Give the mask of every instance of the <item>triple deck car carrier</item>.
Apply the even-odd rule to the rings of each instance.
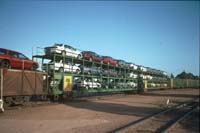
[[[138,66],[138,69],[130,68],[119,66],[120,65],[116,66],[110,64],[106,64],[102,62],[97,62],[92,60],[88,60],[83,58],[77,58],[64,55],[55,53],[52,53],[47,55],[43,54],[37,54],[33,56],[33,59],[40,60],[41,65],[42,67],[45,61],[45,60],[54,63],[54,67],[56,67],[54,62],[60,62],[60,60],[64,60],[62,61],[65,62],[72,64],[76,64],[89,67],[91,68],[94,67],[99,67],[102,69],[107,70],[111,70],[115,71],[121,74],[114,75],[106,74],[108,75],[98,74],[100,75],[90,73],[86,75],[83,71],[82,73],[70,72],[56,71],[55,69],[51,69],[51,71],[47,66],[47,70],[42,70],[46,72],[50,75],[50,81],[49,79],[50,85],[49,84],[50,94],[56,95],[68,93],[73,93],[73,94],[77,93],[81,94],[86,93],[91,93],[112,92],[139,91],[137,90],[141,89],[149,87],[152,88],[151,84],[149,83],[154,82],[157,84],[154,88],[169,88],[169,78],[160,71],[160,73],[157,73],[148,71],[144,72]],[[90,87],[92,88],[77,88],[73,85],[75,85],[75,78],[79,78],[83,80],[88,79],[92,81],[95,80],[99,81],[101,83],[101,87],[96,88]],[[137,79],[141,77],[141,75],[150,75],[154,77],[160,79],[158,80],[153,79],[149,80],[139,80]],[[129,83],[127,82],[131,82],[137,84],[137,86],[125,86],[123,85]],[[129,77],[128,75],[129,73],[133,73],[137,75],[138,78]],[[104,83],[109,83],[109,85],[105,86],[104,87]],[[142,86],[140,81],[143,81]],[[44,49],[40,48],[41,49],[44,51]]]

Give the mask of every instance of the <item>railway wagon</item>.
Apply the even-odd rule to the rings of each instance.
[[[47,73],[43,72],[35,71],[22,70],[6,69],[0,69],[1,71],[1,81],[0,86],[1,84],[1,89],[0,93],[3,99],[4,103],[4,105],[8,106],[14,104],[20,104],[24,102],[29,102],[30,99],[36,99],[40,98],[43,99],[47,96],[48,92],[48,77]]]

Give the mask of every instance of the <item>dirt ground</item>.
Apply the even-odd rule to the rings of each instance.
[[[100,133],[112,131],[116,128],[138,119],[156,112],[166,107],[185,101],[193,99],[195,97],[199,97],[199,89],[178,89],[174,90],[151,91],[141,95],[137,94],[127,95],[118,95],[95,97],[87,99],[85,98],[74,100],[69,100],[63,103],[51,105],[47,105],[34,107],[25,107],[12,110],[7,110],[3,113],[0,113],[0,133],[42,133],[46,132],[51,133],[82,133],[95,132]],[[166,104],[168,99],[170,101],[168,105]]]

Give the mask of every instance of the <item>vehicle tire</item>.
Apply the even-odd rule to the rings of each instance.
[[[89,85],[86,85],[85,89],[86,87],[87,91],[89,89]]]
[[[8,60],[3,60],[1,63],[1,67],[4,68],[10,68],[10,65]]]
[[[91,73],[91,71],[88,71],[87,74],[90,75]]]
[[[76,73],[79,74],[80,72],[79,68],[78,70],[77,68]]]
[[[66,51],[62,51],[61,55],[62,53],[62,56],[66,56]]]
[[[31,70],[34,71],[38,68],[37,67],[34,63],[31,67]]]
[[[62,73],[64,72],[64,70],[61,66],[61,68],[59,68],[59,72]]]
[[[77,57],[78,59],[82,59],[80,58],[82,57],[79,53]]]

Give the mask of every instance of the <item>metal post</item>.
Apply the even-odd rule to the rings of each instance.
[[[174,87],[174,81],[172,77],[170,80],[170,88],[173,89]]]
[[[3,69],[1,69],[1,78],[0,76],[1,84],[1,90],[0,103],[0,108],[2,111],[3,112],[4,112],[3,103]]]

